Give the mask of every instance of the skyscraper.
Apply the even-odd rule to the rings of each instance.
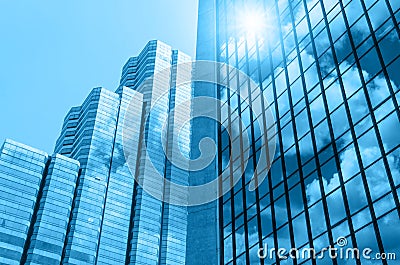
[[[61,260],[62,250],[64,244],[75,186],[78,173],[79,162],[58,154],[50,157],[44,152],[7,139],[2,146],[0,153],[0,181],[1,185],[0,202],[0,263],[5,264],[28,264],[59,264]]]
[[[163,179],[183,185],[188,183],[188,171],[175,166],[171,161],[178,153],[171,147],[178,141],[179,151],[189,158],[190,146],[190,127],[184,126],[177,135],[173,124],[185,122],[190,116],[190,109],[183,112],[175,111],[175,106],[190,101],[192,91],[190,82],[191,68],[178,66],[183,62],[190,62],[190,57],[159,41],[150,41],[138,57],[131,57],[123,68],[120,86],[114,92],[101,88],[94,88],[81,106],[71,108],[65,118],[55,149],[56,154],[50,157],[43,152],[7,139],[0,152],[0,264],[182,264],[185,260],[186,247],[187,207],[172,205],[166,202],[171,193]],[[161,183],[156,181],[159,176]]]
[[[93,264],[159,264],[182,263],[185,257],[186,227],[187,212],[186,208],[167,204],[145,191],[143,186],[162,197],[168,196],[168,192],[161,183],[154,181],[154,177],[160,175],[164,178],[185,184],[188,180],[188,174],[169,163],[164,151],[171,152],[169,145],[173,141],[177,141],[172,130],[174,121],[181,116],[190,115],[190,112],[173,115],[174,105],[186,100],[191,100],[191,84],[176,86],[176,80],[190,74],[190,69],[183,69],[173,66],[186,61],[190,61],[190,57],[159,41],[150,41],[138,56],[130,58],[123,68],[120,85],[115,93],[100,88],[94,89],[81,107],[72,108],[65,120],[62,133],[58,140],[55,151],[80,161],[82,170],[79,179],[64,256],[64,263],[80,264],[84,263]],[[189,153],[188,142],[180,146],[183,152]],[[190,138],[190,132],[188,127],[181,133]],[[134,182],[135,177],[140,186]]]
[[[15,264],[297,264],[396,264],[392,254],[399,254],[400,208],[398,194],[400,186],[399,93],[400,45],[400,2],[393,0],[249,0],[200,0],[199,5],[199,19],[197,59],[221,61],[238,69],[223,66],[214,73],[221,84],[195,83],[193,93],[191,84],[180,81],[190,79],[192,69],[179,67],[179,63],[191,61],[189,57],[159,41],[150,41],[138,56],[130,58],[123,69],[119,87],[115,93],[102,88],[94,88],[82,105],[71,109],[65,119],[53,156],[10,140],[5,141],[0,153],[0,263]],[[234,183],[233,177],[240,169],[245,171],[238,183],[222,197],[203,205],[187,207],[168,204],[168,197],[176,196],[166,183],[171,182],[192,186],[204,184],[221,175],[228,176],[223,182]],[[193,97],[218,98],[221,105],[206,107],[220,114],[222,125],[206,119],[192,120],[191,128],[183,127],[178,136],[173,126],[190,118],[190,111],[174,112],[176,106]],[[204,136],[217,140],[218,157],[201,171],[184,170],[173,163],[174,158],[183,156],[194,159],[201,155],[199,143]],[[271,130],[277,142],[275,155],[264,158],[272,163],[271,169],[257,166],[264,152],[270,154]],[[239,71],[253,79],[259,87],[253,88]],[[346,256],[332,256],[333,248],[345,251]],[[355,249],[363,254],[359,259],[347,254]],[[233,148],[241,151],[240,157],[232,157]],[[272,123],[265,117],[271,112],[276,120]],[[257,185],[255,191],[251,189],[252,177]],[[179,154],[172,146],[179,141]],[[251,142],[247,147],[243,144],[245,137]],[[233,92],[226,86],[239,88]]]
[[[232,129],[226,105],[248,122],[242,133],[251,140],[250,162],[243,178],[232,190],[219,200],[218,213],[212,218],[219,227],[219,263],[224,264],[396,264],[396,261],[381,259],[351,259],[331,258],[325,255],[325,259],[289,258],[289,250],[296,247],[299,251],[313,247],[318,255],[330,246],[339,248],[345,242],[347,248],[372,249],[372,258],[378,253],[399,252],[398,238],[400,234],[399,225],[400,209],[398,196],[400,180],[399,163],[400,141],[395,132],[400,129],[399,92],[400,47],[399,12],[399,1],[329,0],[236,1],[230,0],[200,1],[199,9],[198,50],[210,52],[209,57],[233,66],[250,76],[259,86],[263,94],[249,89],[247,83],[240,83],[233,72],[218,74],[230,85],[235,82],[239,88],[236,94],[221,86],[214,86],[214,92],[222,102],[221,112],[224,122],[219,131],[219,173],[229,169],[231,143],[226,132]],[[276,122],[267,126],[275,126],[277,143],[276,154],[271,158],[272,166],[269,172],[259,172],[255,166],[261,149],[267,147],[261,144],[267,128],[260,128],[258,124],[267,124],[262,115],[255,118],[252,108],[261,108],[273,112]],[[247,175],[268,175],[255,191],[249,191]],[[271,257],[259,258],[258,250],[266,247],[287,249],[284,255],[275,252]],[[196,244],[198,255],[215,255],[215,246]],[[250,106],[244,105],[242,97],[249,97]],[[210,223],[211,237],[215,234]],[[201,264],[192,260],[190,264]]]
[[[177,119],[187,119],[190,114],[190,109],[183,113],[173,113],[174,105],[191,99],[191,84],[180,84],[179,79],[190,80],[191,70],[176,66],[182,63],[191,61],[190,57],[177,50],[172,50],[171,47],[159,41],[150,41],[138,57],[130,58],[123,69],[120,85],[129,87],[143,94],[144,109],[143,142],[140,148],[140,161],[137,166],[138,170],[136,177],[142,185],[135,190],[137,203],[133,209],[129,255],[130,263],[135,264],[170,264],[183,263],[185,259],[187,215],[187,208],[171,205],[162,201],[163,197],[169,195],[163,184],[155,181],[154,177],[160,174],[167,179],[182,185],[187,185],[189,174],[173,165],[167,158],[165,154],[175,156],[170,154],[173,141],[178,141],[177,136],[173,131],[174,123]],[[180,143],[180,149],[185,155],[189,155],[190,132],[189,128],[182,128],[181,135],[188,141]],[[146,190],[152,190],[152,195],[146,192],[141,188],[146,185]]]
[[[55,148],[56,152],[80,161],[81,167],[74,198],[67,236],[63,249],[63,264],[117,264],[124,263],[128,246],[128,232],[130,226],[134,187],[134,179],[126,163],[122,146],[122,132],[124,120],[129,104],[137,105],[135,118],[129,120],[129,126],[136,141],[131,143],[132,157],[137,155],[138,145],[141,125],[142,95],[126,87],[118,89],[118,94],[102,88],[94,88],[81,106],[72,108],[65,119],[61,134]]]
[[[188,208],[188,226],[186,264],[203,264],[207,263],[214,264],[218,263],[219,247],[219,242],[218,238],[219,230],[217,225],[218,213],[218,201],[216,200],[203,205],[192,206]],[[198,26],[196,50],[196,60],[215,61],[216,45],[215,40],[216,36],[215,19],[215,1],[199,1],[198,18]],[[200,151],[198,146],[201,139],[207,137],[216,140],[217,136],[217,125],[214,121],[203,119],[192,119],[192,126],[191,160],[199,157]],[[204,184],[217,178],[217,161],[215,160],[205,168],[199,171],[191,171],[189,181],[190,186],[195,186]],[[217,98],[216,84],[200,82],[193,82],[193,99],[197,97],[204,97]],[[215,109],[213,111],[217,112],[218,106],[208,106]],[[193,104],[193,112],[197,111],[197,106]]]
[[[26,257],[26,264],[58,264],[61,262],[62,252],[68,226],[68,221],[70,216],[72,203],[78,175],[79,162],[58,154],[54,154],[49,160],[45,169],[46,175],[43,180],[44,184],[36,203],[38,207],[34,217],[34,226],[29,229],[28,236],[30,236],[27,246],[29,248],[21,263],[25,262]]]

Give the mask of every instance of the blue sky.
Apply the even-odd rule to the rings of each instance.
[[[51,153],[61,128],[64,117],[70,107],[81,104],[92,88],[100,86],[115,90],[118,84],[122,66],[130,56],[135,56],[150,39],[160,39],[173,47],[193,56],[195,51],[197,16],[197,0],[148,0],[144,1],[130,0],[107,1],[103,0],[74,0],[70,1],[34,0],[15,1],[11,0],[0,0],[0,123],[0,143],[7,137]]]

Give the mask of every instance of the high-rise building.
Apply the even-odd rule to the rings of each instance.
[[[134,118],[128,120],[132,136],[136,141],[131,143],[131,157],[137,156],[141,124],[142,102],[142,95],[126,87],[120,88],[116,94],[103,88],[94,88],[81,106],[72,108],[65,118],[61,134],[57,141],[55,152],[70,157],[79,161],[81,166],[73,203],[66,241],[63,246],[63,264],[119,264],[124,263],[128,246],[128,232],[130,227],[134,188],[134,179],[126,162],[122,145],[124,118],[133,109],[128,109],[130,104],[136,105]],[[135,162],[135,158],[130,158]]]
[[[58,154],[50,157],[44,152],[7,139],[0,150],[0,182],[1,186],[0,199],[0,264],[60,264],[71,208],[79,166],[79,162]]]
[[[28,234],[30,237],[27,246],[26,260],[24,260],[20,263],[33,264],[60,264],[65,240],[68,227],[68,223],[71,211],[72,202],[74,195],[79,169],[79,162],[58,154],[54,154],[50,159],[47,168],[45,168],[46,175],[44,176],[42,190],[39,191],[40,197],[36,200],[37,210],[33,218],[34,222]]]
[[[217,264],[219,252],[219,230],[217,225],[218,213],[218,199],[205,204],[188,207],[188,229],[186,255],[186,264]],[[198,18],[198,26],[196,50],[196,60],[203,61],[215,61],[215,44],[216,31],[215,24],[215,5],[214,1],[199,1]],[[216,140],[218,133],[218,127],[216,122],[209,119],[196,118],[192,120],[191,160],[196,159],[200,156],[199,143],[203,138],[207,137]],[[189,186],[196,186],[208,183],[217,178],[217,160],[213,160],[207,167],[199,171],[190,171]],[[193,82],[193,99],[200,97],[204,97],[217,98],[217,92],[215,84],[203,82]],[[198,112],[197,108],[201,108],[204,106],[197,106],[197,104],[193,104],[192,109],[193,113]],[[207,106],[214,112],[218,112],[218,106]]]
[[[187,140],[180,143],[180,151],[189,157],[190,145],[190,131],[188,127],[183,128],[178,136],[183,136],[182,140],[177,139],[178,135],[174,133],[174,121],[187,120],[190,116],[190,109],[183,113],[173,113],[175,106],[191,99],[191,83],[183,83],[179,80],[190,80],[191,71],[190,67],[180,67],[179,64],[192,61],[190,57],[177,50],[172,50],[171,47],[159,41],[150,41],[138,57],[130,58],[123,69],[120,85],[125,86],[143,93],[144,113],[143,141],[140,147],[140,162],[138,162],[136,177],[141,184],[135,191],[137,202],[133,209],[130,240],[129,259],[132,264],[175,264],[184,263],[186,250],[187,207],[173,205],[163,202],[163,196],[169,196],[169,192],[163,184],[154,180],[154,176],[160,174],[165,178],[181,185],[187,185],[188,179],[188,172],[177,167],[168,159],[165,154],[173,160],[174,155],[171,147],[174,141]],[[142,189],[143,185],[147,190],[152,190],[152,195]]]
[[[191,99],[191,84],[175,85],[179,78],[190,78],[190,70],[173,66],[183,62],[190,61],[190,57],[159,41],[150,41],[138,56],[130,58],[123,68],[120,86],[115,93],[100,88],[94,89],[82,106],[71,109],[65,120],[61,135],[57,142],[55,151],[80,161],[81,169],[64,253],[63,262],[74,264],[122,264],[164,264],[183,263],[185,258],[187,208],[171,205],[162,201],[169,191],[160,183],[154,180],[158,175],[183,185],[188,182],[188,173],[173,166],[166,157],[164,150],[172,152],[169,147],[176,136],[172,131],[174,121],[190,115],[190,111],[185,113],[171,114],[175,104]],[[182,152],[189,154],[189,141],[180,145]],[[189,128],[184,128],[180,134],[190,137]],[[135,178],[140,185],[135,184]],[[155,198],[154,194],[161,196]]]
[[[188,260],[188,264],[200,264],[208,256],[216,257],[215,248],[219,249],[219,264],[398,264],[395,260],[379,259],[379,253],[399,253],[400,220],[399,185],[400,138],[396,135],[400,128],[399,92],[400,46],[400,2],[393,0],[290,0],[262,1],[204,0],[199,3],[198,59],[214,59],[237,68],[249,76],[259,85],[262,95],[256,90],[251,90],[246,82],[240,83],[235,72],[216,71],[231,86],[234,82],[239,88],[235,94],[222,86],[216,86],[209,93],[217,95],[222,102],[221,113],[223,123],[216,138],[220,140],[218,171],[230,170],[223,161],[232,162],[229,154],[231,145],[226,132],[232,130],[227,105],[247,122],[243,135],[248,135],[251,143],[250,159],[243,178],[233,189],[221,198],[211,217],[218,226],[219,245],[205,245],[195,241],[188,241],[188,249],[197,249],[198,260]],[[289,250],[295,248],[300,251],[314,248],[318,256],[329,246],[344,249],[348,248],[371,249],[370,259],[332,258],[326,254],[324,258],[290,257]],[[256,167],[260,151],[268,145],[262,145],[268,126],[276,126],[276,155],[270,158],[273,165],[267,174]],[[247,175],[268,175],[255,191],[249,191]],[[268,124],[262,114],[256,117],[250,108],[261,108],[274,114],[275,124]],[[212,222],[209,230],[196,228],[204,237],[216,235]],[[273,255],[260,256],[259,249],[266,251],[275,248]],[[243,97],[249,97],[250,107],[243,103]],[[258,124],[267,124],[263,129]],[[189,227],[189,235],[194,226]],[[286,250],[278,253],[279,248]]]
[[[166,180],[186,186],[189,178],[188,170],[174,165],[172,161],[177,155],[185,155],[189,160],[190,146],[190,126],[183,126],[177,134],[174,128],[175,123],[182,124],[189,119],[191,110],[175,111],[175,106],[190,101],[192,93],[190,64],[180,67],[181,63],[191,61],[190,57],[159,41],[150,41],[138,57],[131,57],[123,68],[120,87],[114,92],[101,88],[94,88],[81,106],[71,108],[66,116],[55,149],[56,154],[50,157],[45,153],[7,139],[0,152],[0,264],[181,264],[185,262],[187,227],[187,207],[169,204],[167,198],[172,194],[168,186],[163,185]],[[173,147],[177,141],[179,148],[178,152]]]
[[[219,85],[199,82],[193,85],[181,81],[190,80],[191,68],[178,65],[191,60],[188,56],[159,41],[150,41],[138,56],[130,58],[123,68],[119,88],[114,92],[101,88],[94,88],[82,105],[71,109],[65,119],[53,156],[7,139],[0,151],[0,264],[294,264],[384,264],[396,264],[400,250],[398,239],[400,235],[400,139],[397,134],[400,129],[400,77],[400,2],[396,0],[200,0],[199,5],[198,33],[196,59],[222,62],[237,69],[221,66],[215,73]],[[166,182],[195,186],[210,182],[220,175],[229,176],[222,183],[233,183],[238,170],[244,170],[243,175],[232,189],[214,201],[201,205],[187,207],[167,203],[175,195]],[[206,106],[220,115],[222,124],[206,119],[193,120],[177,134],[174,126],[190,119],[190,111],[174,112],[176,106],[193,97],[219,98],[221,106]],[[217,141],[218,156],[204,169],[190,172],[190,162],[183,168],[174,164],[174,158],[184,157],[194,159],[200,156],[199,142],[204,136]],[[276,153],[266,159],[271,168],[258,168],[263,153],[270,154],[271,130],[276,141]],[[240,157],[231,157],[233,149],[242,151]],[[242,73],[250,77],[257,87],[252,87]],[[275,121],[267,120],[267,113],[272,113]],[[245,148],[243,138],[248,138],[250,144]],[[251,190],[253,179],[257,189]],[[178,141],[179,151],[173,149]],[[183,200],[187,194],[179,194]]]

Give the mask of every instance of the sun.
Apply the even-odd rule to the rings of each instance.
[[[267,20],[265,14],[259,11],[253,10],[246,10],[241,17],[240,22],[239,21],[242,31],[249,37],[253,37],[257,35],[262,35],[267,26]]]

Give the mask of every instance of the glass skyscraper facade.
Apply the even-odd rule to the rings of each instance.
[[[190,57],[159,41],[150,41],[138,56],[130,58],[123,69],[120,85],[115,92],[102,88],[94,88],[81,106],[73,107],[66,116],[54,150],[56,154],[50,157],[46,153],[7,139],[0,152],[0,264],[181,264],[185,262],[187,228],[187,207],[171,205],[147,193],[143,187],[159,194],[162,198],[170,196],[170,190],[154,180],[156,175],[182,185],[188,185],[188,172],[172,164],[168,158],[173,159],[177,151],[172,148],[174,142],[179,141],[179,151],[189,158],[190,146],[190,126],[184,126],[177,135],[173,124],[188,120],[190,116],[190,109],[183,112],[174,111],[175,106],[190,100],[192,95],[191,78],[191,66],[179,68],[178,64],[191,61]]]
[[[186,264],[194,265],[201,264],[218,264],[219,241],[218,238],[219,230],[216,221],[218,217],[218,201],[216,200],[202,205],[192,206],[188,208],[188,229],[186,255]],[[215,61],[216,49],[216,44],[215,40],[216,36],[215,19],[215,1],[199,1],[198,12],[198,26],[196,52],[196,60]],[[216,140],[218,132],[216,123],[209,119],[196,118],[192,120],[191,129],[192,129],[191,160],[196,159],[200,156],[199,143],[202,139],[207,137]],[[217,165],[218,161],[214,160],[206,167],[199,171],[191,170],[189,181],[190,186],[196,186],[204,184],[217,178]],[[217,98],[216,85],[211,83],[201,82],[193,82],[193,98],[202,97]],[[199,111],[197,108],[204,107],[192,104],[192,113]],[[214,112],[218,112],[218,106],[207,106]]]
[[[220,84],[183,82],[191,78],[193,69],[189,65],[190,57],[160,41],[150,41],[138,56],[130,58],[123,68],[119,86],[115,92],[102,88],[94,88],[81,106],[73,107],[66,116],[52,156],[41,151],[7,139],[0,150],[0,264],[217,264],[238,265],[245,264],[340,265],[397,264],[400,257],[400,206],[398,194],[400,190],[400,74],[400,1],[391,0],[199,0],[199,9],[196,59],[222,62],[236,69],[220,65],[215,74]],[[175,196],[167,182],[188,186],[200,186],[222,175],[224,188],[233,182],[239,170],[245,172],[233,188],[215,201],[188,207],[169,204],[168,199]],[[218,112],[222,124],[208,119],[193,119],[177,132],[175,126],[189,120],[197,108],[193,105],[183,112],[175,112],[175,106],[197,97],[219,98],[221,105],[209,106],[209,112]],[[194,160],[202,155],[198,143],[207,136],[217,142],[217,158],[201,170],[191,171],[190,160],[184,170],[172,162],[183,156]],[[276,152],[261,169],[258,165],[262,153],[269,154],[272,138],[276,139]],[[347,249],[369,250],[369,259],[362,255],[359,260],[348,254]],[[345,251],[347,256],[330,257],[333,248]],[[254,88],[242,73],[248,76],[258,85]],[[233,151],[239,148],[241,156],[232,157]],[[254,191],[250,189],[253,176],[257,187]],[[248,138],[251,144],[246,148],[243,138]],[[272,112],[274,123],[266,118]],[[187,193],[177,195],[184,199]]]
[[[346,248],[372,249],[372,258],[377,253],[399,253],[400,220],[399,194],[400,174],[399,102],[400,36],[400,2],[393,0],[289,0],[255,1],[217,0],[199,2],[199,26],[210,23],[208,32],[215,31],[214,40],[206,31],[198,36],[198,47],[216,47],[214,59],[235,67],[248,75],[258,84],[263,96],[256,90],[251,91],[247,82],[242,83],[235,71],[226,72],[226,68],[221,68],[219,74],[230,87],[234,82],[239,88],[235,94],[220,85],[215,91],[222,102],[221,115],[223,122],[218,134],[219,146],[219,172],[229,169],[231,141],[227,137],[229,130],[240,130],[251,139],[250,162],[241,181],[229,192],[219,199],[218,214],[213,217],[219,227],[219,264],[398,264],[397,260],[383,259],[352,259],[330,258],[326,253],[325,258],[290,258],[287,252],[294,247],[300,251],[310,248],[315,249],[317,255],[330,246],[338,248],[346,240]],[[267,146],[260,144],[271,126],[276,128],[276,155],[270,158],[273,164],[269,172],[256,167],[260,151]],[[245,124],[242,128],[232,128],[228,106],[241,117]],[[254,192],[248,190],[249,177],[253,175],[267,177]],[[267,124],[264,115],[254,116],[253,108],[272,111],[276,124]],[[284,256],[275,251],[272,256],[259,257],[258,249],[264,248],[283,248],[287,250]],[[198,253],[214,254],[211,249],[197,242]],[[250,107],[242,101],[247,98],[250,102]],[[259,124],[267,125],[260,129]]]
[[[35,222],[30,234],[29,245],[26,255],[26,264],[60,264],[62,255],[63,248],[67,230],[75,188],[79,170],[79,162],[58,154],[54,154],[50,159],[50,162],[45,170],[47,171],[45,176],[43,189],[41,191],[40,199],[37,200],[39,204],[34,218]]]
[[[127,88],[118,89],[118,94],[102,88],[95,88],[81,106],[72,108],[66,116],[61,134],[56,145],[55,152],[75,159],[80,161],[81,167],[74,198],[66,241],[64,245],[63,258],[63,264],[119,264],[124,262],[128,245],[128,233],[134,185],[134,179],[126,165],[122,148],[122,124],[129,104],[133,101],[138,106],[136,118],[128,121],[137,141],[132,143],[132,156],[136,155],[140,130],[142,103],[142,95]]]
[[[63,246],[64,244],[75,186],[75,182],[78,174],[79,162],[60,155],[54,155],[50,157],[44,152],[7,139],[0,150],[0,175],[1,191],[0,208],[0,264],[60,264]]]
[[[130,239],[129,258],[131,264],[175,264],[184,263],[186,250],[187,207],[171,205],[159,199],[169,195],[169,190],[161,183],[154,181],[154,177],[160,174],[165,178],[175,183],[187,185],[189,173],[171,164],[165,155],[165,151],[172,159],[174,155],[171,150],[172,142],[178,140],[173,130],[174,122],[178,119],[186,120],[190,115],[190,110],[184,113],[173,113],[174,106],[190,99],[192,94],[191,89],[191,84],[181,84],[180,80],[190,80],[191,70],[177,65],[186,62],[190,62],[192,58],[177,50],[173,50],[167,45],[160,41],[151,41],[143,50],[140,55],[129,59],[123,69],[120,85],[128,87],[143,94],[143,117],[144,115],[142,142],[139,148],[140,158],[136,167],[136,178],[141,185],[135,188],[136,203],[133,208]],[[182,128],[181,134],[185,140],[180,145],[181,152],[189,156],[190,128]],[[152,190],[152,195],[144,191],[142,187]],[[155,199],[154,194],[160,195]]]
[[[159,41],[150,41],[138,56],[130,58],[123,68],[120,85],[115,93],[99,88],[93,90],[82,106],[71,109],[65,120],[61,135],[57,142],[56,152],[78,160],[82,164],[63,258],[64,264],[166,264],[183,263],[185,258],[187,208],[166,204],[143,190],[144,186],[162,196],[168,196],[169,191],[157,182],[153,182],[154,175],[160,174],[165,178],[184,184],[188,182],[188,174],[170,164],[165,156],[163,146],[171,153],[168,143],[176,140],[172,131],[174,120],[191,113],[168,114],[174,105],[191,98],[191,84],[176,86],[177,80],[191,74],[190,70],[172,66],[185,61],[190,61],[190,57]],[[188,141],[180,147],[188,156],[189,148]],[[183,133],[189,141],[190,132],[188,127]],[[126,142],[123,137],[129,138]]]

